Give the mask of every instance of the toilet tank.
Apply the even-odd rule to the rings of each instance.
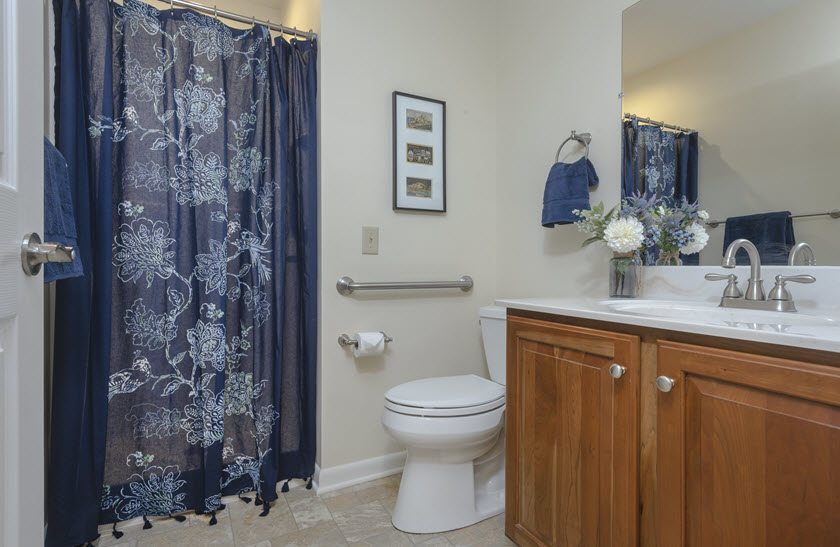
[[[485,354],[491,380],[502,385],[506,385],[506,309],[498,306],[486,306],[480,308],[480,320]]]

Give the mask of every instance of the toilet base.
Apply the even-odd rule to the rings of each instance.
[[[410,533],[438,533],[471,525],[504,512],[504,431],[502,430],[490,451],[478,459],[462,463],[443,463],[435,452],[409,450],[391,523],[398,529]]]

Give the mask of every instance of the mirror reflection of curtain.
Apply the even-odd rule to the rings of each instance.
[[[680,201],[684,198],[693,204],[698,198],[698,136],[697,132],[687,133],[676,133],[651,125],[639,124],[637,120],[623,122],[623,146],[622,199],[628,196],[639,195],[647,199],[655,198],[672,204]],[[684,265],[695,265],[699,263],[699,254],[681,255]],[[655,251],[648,248],[643,257],[644,263],[648,265],[655,263]]]

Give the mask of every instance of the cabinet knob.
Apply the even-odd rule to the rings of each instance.
[[[656,380],[656,385],[658,389],[662,392],[666,393],[671,391],[675,384],[675,380],[665,376],[659,376]]]
[[[609,368],[609,373],[613,378],[618,379],[622,377],[626,371],[626,367],[624,367],[618,364],[612,364]]]

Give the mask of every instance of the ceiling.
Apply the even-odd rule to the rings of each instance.
[[[680,56],[699,47],[797,4],[802,0],[642,0],[624,11],[623,16],[623,77],[628,77]]]

